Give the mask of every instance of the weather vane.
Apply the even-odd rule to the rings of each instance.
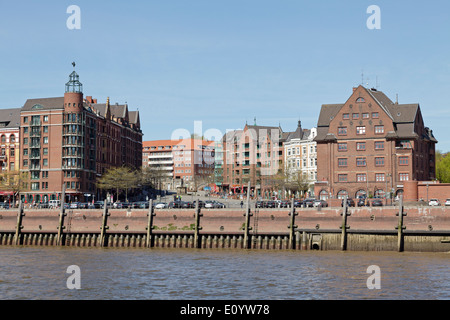
[[[75,68],[75,64],[76,66],[75,62],[72,62],[73,67]]]

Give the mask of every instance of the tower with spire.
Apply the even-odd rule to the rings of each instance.
[[[74,68],[73,72],[69,76],[69,81],[65,84],[64,105],[65,112],[76,113],[83,111],[83,86],[79,80],[79,76],[75,70],[75,61],[72,64]]]

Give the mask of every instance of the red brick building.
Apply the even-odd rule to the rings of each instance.
[[[283,132],[282,127],[250,125],[246,124],[244,129],[231,131],[224,135],[223,140],[223,182],[222,187],[224,191],[230,194],[246,194],[249,181],[250,183],[250,194],[254,196],[268,198],[274,196],[274,192],[278,190],[274,176],[284,167],[284,150],[283,143],[291,132]]]
[[[392,102],[383,92],[359,86],[353,89],[353,93],[345,103],[323,105],[320,112],[316,139],[318,158],[318,174],[315,189],[315,195],[323,199],[334,198],[341,198],[345,196],[354,198],[361,195],[384,197],[386,192],[397,194],[403,192],[404,182],[413,180],[424,181],[435,179],[435,146],[437,142],[429,128],[425,127],[419,104],[400,104]]]
[[[189,190],[194,190],[200,187],[208,185],[214,181],[215,142],[198,139],[182,139],[180,140],[165,140],[143,141],[143,149],[142,166],[156,169],[161,171],[161,189],[176,190],[177,187],[185,187]]]
[[[96,187],[96,181],[108,168],[122,165],[140,169],[142,161],[142,133],[140,129],[139,116],[138,112],[129,112],[127,105],[110,105],[109,100],[104,104],[97,104],[95,99],[91,97],[84,98],[81,84],[77,73],[72,71],[63,97],[35,99],[28,99],[22,107],[20,117],[21,134],[20,153],[21,157],[20,170],[28,173],[30,179],[28,191],[22,194],[22,201],[29,203],[60,199],[63,186],[65,186],[66,201],[89,201],[102,198],[100,191]]]

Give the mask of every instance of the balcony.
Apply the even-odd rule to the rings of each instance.
[[[30,165],[29,168],[30,171],[35,171],[40,170],[40,167],[42,166],[38,165]]]

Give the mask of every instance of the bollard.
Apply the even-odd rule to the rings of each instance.
[[[347,229],[351,228],[348,226],[347,225],[347,216],[351,215],[350,214],[348,211],[347,197],[344,197],[343,206],[342,218],[341,233],[341,250],[345,251],[347,248]]]
[[[404,211],[403,202],[403,195],[400,196],[399,205],[399,212],[395,215],[399,217],[398,223],[398,227],[397,225],[396,228],[398,232],[398,252],[402,252],[404,249],[404,241],[403,230],[407,228],[403,225],[403,217],[407,215]]]

